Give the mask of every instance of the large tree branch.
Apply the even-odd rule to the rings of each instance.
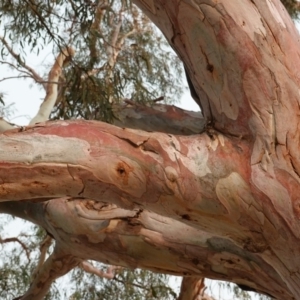
[[[291,180],[280,183],[267,178],[262,165],[249,166],[251,143],[237,138],[229,138],[213,131],[196,136],[186,137],[122,129],[104,123],[82,121],[54,122],[27,129],[22,132],[7,132],[0,138],[0,147],[3,151],[0,155],[0,177],[2,181],[0,188],[0,199],[20,200],[27,199],[38,200],[68,195],[72,197],[81,197],[115,204],[126,209],[147,209],[169,218],[183,222],[197,230],[201,229],[210,235],[227,237],[221,244],[230,252],[233,247],[251,253],[262,262],[272,265],[273,271],[264,266],[264,272],[282,277],[283,282],[277,286],[289,285],[289,290],[298,290],[298,283],[289,274],[297,271],[298,253],[286,255],[286,248],[293,249],[297,243],[299,228],[293,209],[287,202],[282,205],[280,198],[290,199],[282,184],[291,183],[292,177],[286,177]],[[133,254],[121,258],[119,249],[115,258],[110,248],[104,253],[95,255],[94,259],[115,265],[149,267],[149,255],[145,252],[144,262],[139,252],[137,261],[132,261]],[[167,253],[172,266],[158,267],[162,262],[158,260],[151,269],[159,271],[167,270],[176,274],[184,274],[182,267],[173,265],[177,258]],[[203,277],[223,277],[206,271]],[[79,255],[85,251],[77,246],[78,252],[73,255]],[[64,214],[63,223],[67,222]],[[110,245],[115,244],[112,238]],[[280,173],[276,177],[281,180]]]
[[[131,268],[143,268],[157,272],[178,275],[208,277],[216,279],[229,280],[263,293],[270,294],[282,293],[283,299],[289,299],[290,295],[280,292],[285,289],[285,285],[272,266],[265,262],[257,254],[242,250],[228,239],[214,236],[189,226],[181,222],[170,219],[145,210],[126,210],[119,207],[98,201],[75,199],[62,198],[42,203],[18,202],[0,202],[0,211],[8,213],[38,223],[51,233],[59,247],[74,257],[79,257],[84,260],[90,259],[109,264],[118,265]],[[188,295],[197,293],[198,280],[186,279],[183,288],[191,291]]]
[[[113,111],[114,115],[113,124],[117,126],[148,131],[155,131],[174,134],[190,135],[203,132],[205,129],[205,120],[200,112],[187,111],[174,106],[162,104],[155,104],[151,106],[142,105],[133,102],[129,103],[113,104]]]

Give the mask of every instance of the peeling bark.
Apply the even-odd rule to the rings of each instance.
[[[135,0],[138,4],[162,30],[185,64],[196,99],[203,110],[203,117],[189,116],[171,107],[164,107],[168,114],[175,113],[167,122],[174,121],[174,132],[163,123],[163,113],[145,107],[123,107],[115,124],[146,130],[156,130],[162,132],[149,132],[118,127],[98,122],[77,121],[41,123],[33,127],[5,131],[0,138],[0,211],[20,216],[42,226],[55,238],[57,249],[79,260],[93,259],[109,264],[134,268],[138,267],[171,274],[228,280],[278,299],[298,299],[300,293],[299,254],[299,200],[300,184],[299,132],[300,40],[295,28],[281,4],[276,0],[199,0],[166,1],[158,0]],[[192,126],[193,119],[198,121],[199,131]],[[145,121],[144,127],[140,126],[140,115]],[[154,121],[145,117],[150,112]],[[176,125],[186,122],[185,128]]]
[[[174,106],[162,104],[155,104],[151,106],[140,105],[135,103],[131,104],[126,103],[114,104],[113,109],[115,120],[114,118],[113,124],[119,127],[123,127],[148,131],[155,131],[180,135],[190,135],[203,132],[205,129],[206,122],[201,113],[202,112],[187,111]]]

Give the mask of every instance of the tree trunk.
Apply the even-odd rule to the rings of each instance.
[[[278,0],[180,0],[135,0],[138,4],[160,28],[185,64],[195,98],[201,107],[206,127],[202,124],[198,134],[186,136],[119,128],[98,122],[76,121],[46,123],[20,130],[5,131],[0,140],[0,196],[1,202],[0,211],[23,217],[41,225],[56,239],[57,247],[80,259],[93,259],[110,264],[144,268],[172,274],[214,278],[232,281],[243,286],[279,299],[298,299],[300,292],[299,276],[300,258],[299,242],[300,192],[299,130],[300,40],[294,25]]]

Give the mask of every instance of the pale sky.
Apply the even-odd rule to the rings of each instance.
[[[12,79],[1,81],[1,79],[12,76],[18,76],[17,72],[13,72],[5,66],[0,64],[0,92],[6,93],[5,100],[7,105],[15,103],[14,109],[15,109],[14,117],[10,118],[10,121],[18,125],[27,125],[30,119],[34,117],[45,95],[45,91],[41,88],[31,79]],[[33,54],[28,55],[26,63],[41,75],[43,75],[44,66],[48,64],[52,64],[54,60],[54,57],[51,51],[42,51],[38,57]],[[232,294],[229,293],[224,286],[221,290],[216,281],[206,280],[210,294],[220,300],[232,300]],[[199,107],[190,96],[189,91],[188,91],[182,96],[181,103],[175,104],[183,109],[190,110],[199,111]],[[12,222],[6,231],[8,237],[17,235],[16,228],[20,229],[20,226],[15,226],[15,222],[19,222],[16,220]],[[170,278],[170,283],[177,293],[179,292],[181,279],[172,275]],[[65,276],[56,281],[61,286],[66,286],[69,282],[69,277]],[[258,299],[258,297],[250,292],[252,300]],[[50,70],[50,66],[48,66],[48,70]]]

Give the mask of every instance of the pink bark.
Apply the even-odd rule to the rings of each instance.
[[[161,29],[184,62],[193,86],[193,93],[203,111],[205,126],[201,122],[199,134],[186,136],[119,128],[98,122],[77,121],[45,123],[21,131],[6,131],[0,138],[0,187],[1,211],[19,215],[43,226],[56,238],[57,247],[80,259],[93,259],[110,264],[144,268],[174,274],[216,278],[233,281],[279,299],[297,299],[300,293],[299,254],[299,197],[300,187],[299,128],[300,40],[294,25],[278,0],[198,0],[167,1],[159,0],[135,0],[138,4]],[[40,203],[23,204],[25,199]],[[37,211],[43,211],[42,218]]]

